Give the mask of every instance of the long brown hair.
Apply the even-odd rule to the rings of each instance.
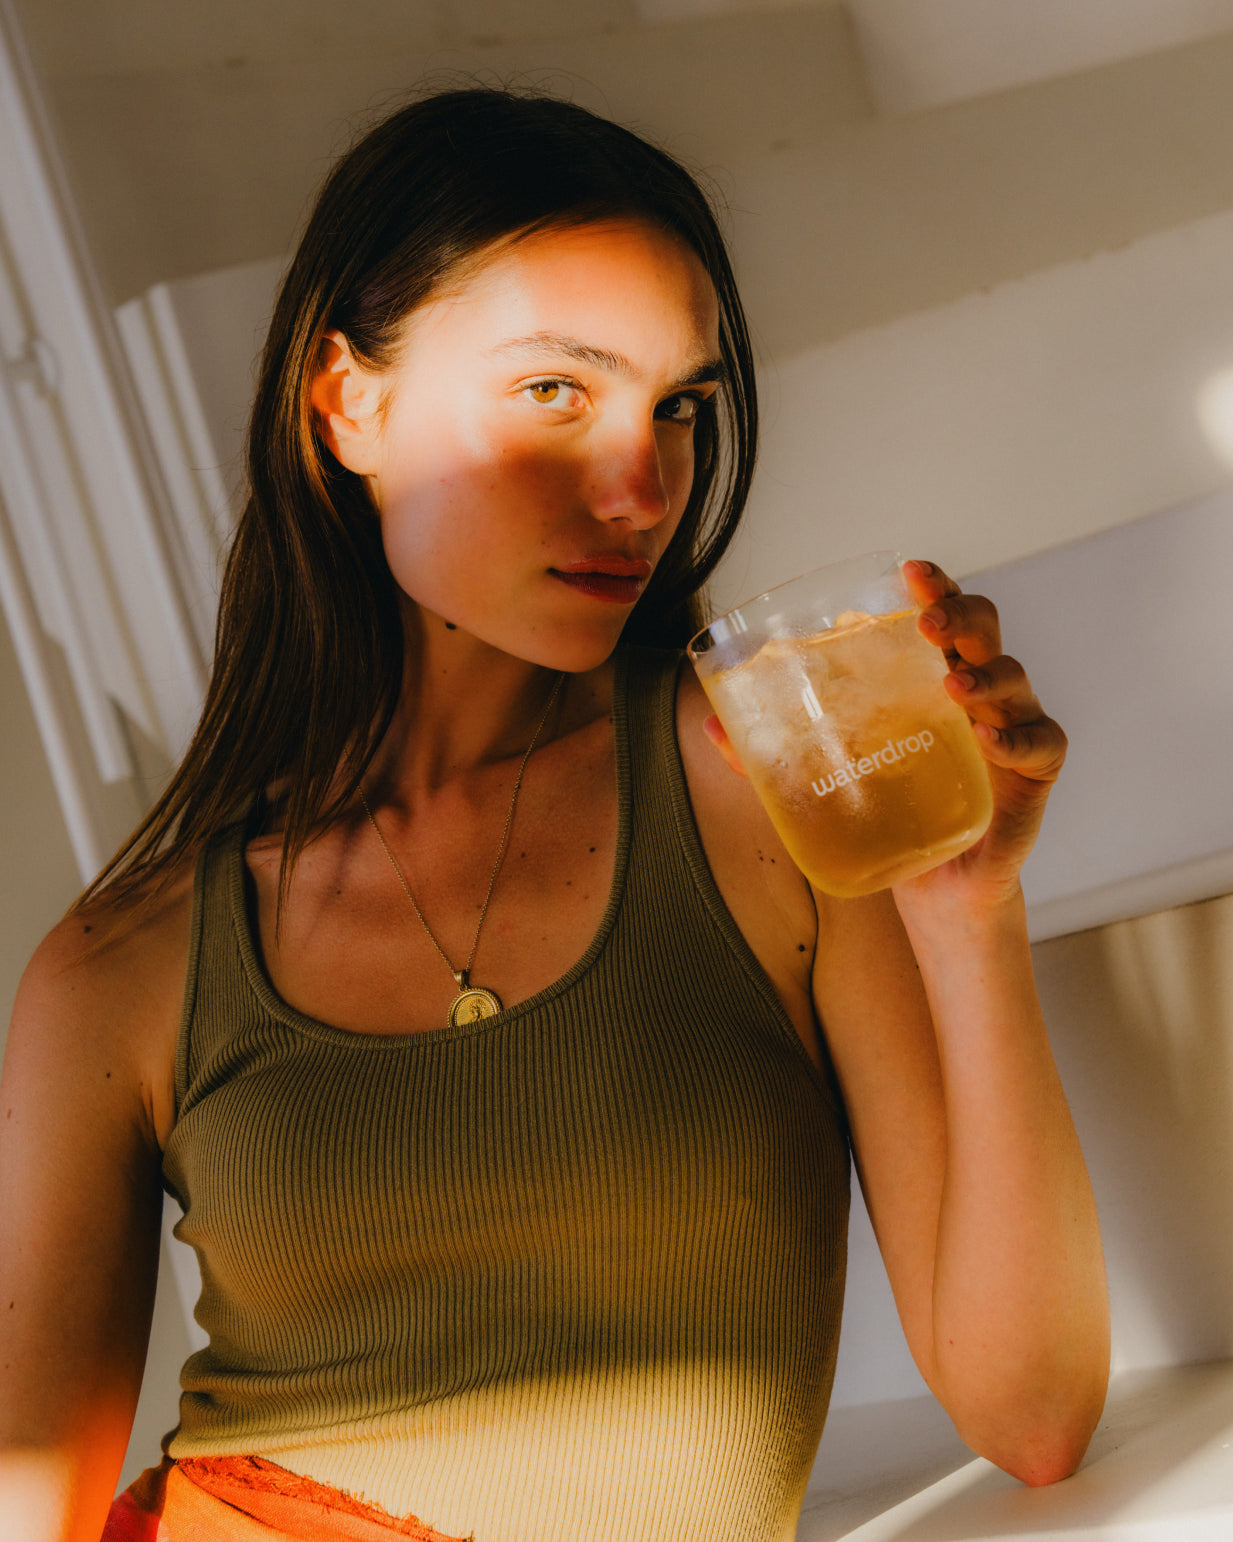
[[[152,890],[210,835],[239,815],[260,791],[276,783],[285,791],[280,897],[314,826],[337,818],[354,793],[394,713],[402,687],[404,631],[398,591],[385,560],[378,523],[360,479],[340,466],[319,440],[309,398],[324,333],[338,328],[359,360],[377,371],[392,366],[409,314],[495,241],[520,233],[630,215],[650,219],[686,242],[700,258],[719,296],[721,354],[729,375],[717,415],[702,414],[695,428],[695,476],[686,514],[624,629],[623,640],[679,648],[703,622],[701,591],[733,536],[748,494],[756,450],[756,380],[747,329],[721,232],[697,181],[669,155],[627,130],[558,98],[479,88],[444,92],[403,107],[363,137],[329,174],[281,287],[265,346],[247,443],[248,494],[223,577],[212,677],[195,737],[160,800],[81,898],[84,904],[104,887],[118,899]]]

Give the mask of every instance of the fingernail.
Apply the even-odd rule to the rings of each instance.
[[[912,559],[912,564],[922,576],[927,576],[932,575],[935,570],[934,565],[930,562],[918,559]]]
[[[999,743],[1003,737],[1000,730],[990,724],[981,722],[974,725],[974,732],[981,738],[991,743]]]
[[[974,675],[966,671],[955,671],[954,676],[962,685],[966,691],[974,688],[976,684],[976,679]]]
[[[940,607],[932,607],[922,612],[923,619],[929,622],[935,628],[941,630],[946,626],[946,613]]]

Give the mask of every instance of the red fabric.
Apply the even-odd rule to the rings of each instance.
[[[126,1491],[117,1497],[113,1503],[100,1542],[158,1542],[159,1516],[139,1508]]]
[[[113,1502],[100,1542],[161,1542],[158,1535],[168,1473],[174,1464],[170,1458],[164,1458],[159,1467],[148,1469]]]
[[[175,1463],[166,1458],[159,1468],[149,1470],[114,1502],[101,1542],[389,1542],[400,1537],[416,1542],[466,1542],[433,1530],[414,1517],[394,1518],[377,1505],[370,1505],[257,1457],[190,1458]]]

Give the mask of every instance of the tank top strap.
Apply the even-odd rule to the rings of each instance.
[[[678,675],[683,655],[673,650],[631,645],[617,655],[618,740],[624,738],[630,773],[630,790],[635,801],[651,800],[657,807],[673,794],[673,762],[680,763],[676,752],[675,711]]]
[[[673,651],[639,646],[623,649],[618,656],[615,723],[618,761],[618,792],[621,826],[628,831],[628,876],[625,882],[660,900],[664,884],[674,889],[683,881],[689,884],[688,839],[693,820],[676,739],[676,694],[681,655]]]
[[[663,925],[668,917],[673,928],[719,932],[721,950],[736,962],[795,1040],[781,1003],[719,891],[700,839],[675,731],[677,686],[684,655],[672,650],[632,647],[625,651],[624,704],[629,796],[632,803],[626,917],[640,917],[640,924]]]
[[[248,938],[248,928],[236,923],[246,904],[244,850],[254,811],[250,808],[245,815],[217,831],[206,843],[198,857],[194,886],[188,970],[177,1045],[175,1076],[176,1109],[178,1113],[203,1060],[219,1047],[208,1041],[252,1015],[252,994],[241,941]]]

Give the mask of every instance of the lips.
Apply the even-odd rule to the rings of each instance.
[[[627,605],[635,603],[652,571],[652,564],[644,559],[614,554],[590,558],[551,569],[552,576],[579,593],[598,600]]]

